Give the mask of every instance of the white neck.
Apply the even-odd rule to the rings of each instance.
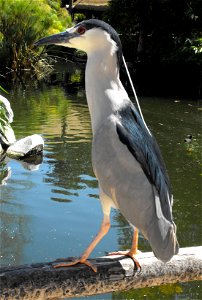
[[[119,78],[119,71],[117,65],[117,58],[116,53],[112,54],[108,51],[103,51],[99,52],[95,52],[88,54],[88,58],[85,75],[86,89],[87,100],[91,117],[92,129],[94,135],[96,131],[105,120],[110,115],[120,107],[128,98],[128,96]]]

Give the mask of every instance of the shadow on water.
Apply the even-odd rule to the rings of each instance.
[[[50,82],[42,83],[33,82],[29,85],[9,88],[9,98],[14,114],[13,127],[17,140],[33,133],[42,134],[45,141],[45,147],[43,161],[35,171],[31,171],[15,160],[7,160],[3,169],[6,179],[0,188],[1,216],[1,264],[10,265],[53,260],[59,257],[80,255],[97,231],[101,221],[102,215],[98,198],[97,181],[93,173],[91,163],[91,141],[92,137],[89,112],[86,102],[84,88],[77,83],[70,86],[58,80],[57,74]],[[200,208],[201,184],[201,172],[200,168],[201,150],[201,123],[199,102],[190,100],[152,97],[140,99],[143,112],[146,120],[160,144],[166,163],[171,180],[175,198],[173,212],[178,229],[178,238],[181,247],[201,245],[201,212]],[[170,285],[153,288],[140,289],[119,293],[89,297],[91,299],[201,299],[202,294],[200,282]],[[121,250],[130,248],[132,233],[128,224],[118,211],[112,210],[112,227],[109,233],[93,252],[91,256],[100,256],[112,250]],[[140,236],[139,246],[142,251],[150,251],[150,246],[144,238]],[[184,140],[189,133],[194,137],[188,145]],[[77,73],[74,79],[79,81],[81,74]]]

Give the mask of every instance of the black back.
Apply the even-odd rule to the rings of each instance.
[[[172,221],[172,213],[170,208],[172,205],[172,194],[169,179],[165,165],[160,150],[156,141],[153,136],[149,134],[138,113],[133,104],[132,103],[117,112],[117,116],[121,119],[120,120],[121,125],[117,123],[117,131],[120,141],[127,146],[128,149],[134,157],[140,164],[142,168],[150,183],[154,185],[159,195],[160,200],[163,213],[167,220]]]

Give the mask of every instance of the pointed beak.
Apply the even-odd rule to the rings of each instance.
[[[65,31],[63,32],[49,36],[43,38],[35,42],[34,41],[34,45],[39,46],[55,44],[58,45],[67,44],[71,38],[72,38],[76,35],[68,32],[69,31]]]

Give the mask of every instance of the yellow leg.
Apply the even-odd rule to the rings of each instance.
[[[129,252],[130,254],[135,255],[138,253],[138,229],[136,228],[135,227],[133,237],[131,250]]]
[[[88,247],[80,258],[72,262],[68,263],[61,263],[54,266],[54,268],[67,267],[75,265],[81,263],[86,265],[93,269],[94,272],[97,272],[97,268],[90,263],[87,259],[96,246],[100,241],[108,232],[110,228],[110,221],[109,216],[106,215],[105,214],[99,231],[97,235]]]
[[[141,267],[139,263],[135,257],[135,255],[139,252],[138,249],[138,229],[136,228],[135,227],[132,241],[132,245],[130,251],[123,251],[111,252],[107,254],[110,255],[121,255],[128,256],[132,258],[137,268],[141,270]]]

